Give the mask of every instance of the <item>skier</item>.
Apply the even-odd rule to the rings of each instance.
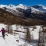
[[[3,27],[2,30],[0,32],[2,32],[2,35],[5,40],[5,33],[6,31]]]

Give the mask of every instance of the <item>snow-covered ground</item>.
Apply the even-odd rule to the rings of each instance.
[[[36,29],[33,29],[33,26],[28,27],[30,31],[30,33],[33,37],[34,40],[38,40],[39,36],[39,31],[42,31],[42,27],[38,25],[34,27],[36,27]],[[23,26],[18,26],[18,31],[26,32],[26,28],[25,30]],[[16,30],[16,25],[11,26],[13,27],[13,30]],[[18,34],[23,35],[26,33],[17,32]]]
[[[19,38],[17,37],[19,36],[15,36],[8,34],[8,35],[7,37],[6,35],[4,40],[1,33],[0,34],[0,46],[34,46],[30,44],[23,40]]]
[[[14,25],[12,26],[13,34],[11,35],[11,34],[6,33],[7,35],[5,36],[5,40],[3,39],[1,32],[0,32],[0,46],[37,46],[37,43],[35,43],[33,42],[33,43],[28,43],[26,40],[24,40],[24,38],[26,33],[23,33],[23,32],[26,32],[26,29],[25,30],[23,26],[21,26],[20,25],[18,26],[18,31],[22,31],[22,32],[16,32],[16,34],[14,35],[14,30],[16,30],[16,25]],[[42,31],[42,29],[41,26],[35,26],[36,27],[36,29],[35,28],[33,29],[33,26],[30,27],[28,27],[30,31],[30,33],[33,38],[33,40],[38,40],[39,37],[39,31]],[[6,29],[6,25],[3,24],[0,24],[0,31],[3,26]],[[23,39],[21,39],[22,37]],[[8,36],[7,36],[8,35]]]
[[[1,33],[0,34],[0,46],[19,46],[25,42],[21,40],[21,43],[19,42],[16,41],[19,40],[19,39],[12,35],[8,34],[8,36],[5,36],[5,40],[3,39]]]

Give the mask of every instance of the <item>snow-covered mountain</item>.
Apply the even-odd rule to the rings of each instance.
[[[30,18],[37,19],[46,20],[46,6],[40,5],[29,6],[21,4],[20,4],[16,6],[12,4],[6,5],[1,4],[0,7],[0,8],[13,14],[22,18]]]
[[[35,12],[38,11],[36,12],[42,11],[42,7],[37,9],[32,7],[21,4],[20,4],[16,6],[11,4],[7,5],[5,5],[1,4],[0,7],[1,8],[7,10],[5,11],[10,11],[11,13],[12,10],[16,10],[14,11],[18,12],[17,8],[20,8],[25,10],[30,9],[31,9],[31,12]],[[41,10],[40,11],[40,9],[41,9]],[[43,9],[43,11],[44,11],[44,10]]]
[[[33,6],[35,8],[41,11],[46,13],[46,6],[39,4],[41,5],[37,5]]]
[[[20,4],[16,6],[12,4],[6,5],[1,4],[0,7],[0,8],[4,8],[4,7],[9,9],[16,10],[16,8],[28,9],[26,8],[28,7],[22,4]]]

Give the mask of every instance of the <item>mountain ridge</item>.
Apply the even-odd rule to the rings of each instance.
[[[9,4],[9,5],[4,5],[2,4],[0,5],[0,8],[6,7],[7,8],[15,10],[16,8],[22,8],[22,9],[25,9],[25,10],[31,8],[32,7],[35,9],[34,7],[36,7],[37,6],[38,7],[39,6],[39,7],[42,7],[43,9],[46,9],[46,6],[43,5],[34,5],[34,7],[33,6],[27,6],[27,5],[20,4],[16,6],[17,5]],[[39,10],[38,8],[37,10]]]

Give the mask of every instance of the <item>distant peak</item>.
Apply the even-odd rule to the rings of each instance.
[[[17,5],[20,7],[26,7],[26,5],[22,4]]]
[[[11,7],[15,6],[16,5],[10,4],[8,5]]]
[[[23,4],[19,4],[17,7],[24,9],[27,9],[27,6]]]
[[[0,4],[0,8],[5,7],[7,7],[7,5]]]
[[[18,6],[23,6],[23,4],[19,4]]]
[[[41,4],[37,4],[37,6],[39,6],[46,7],[46,6],[45,6]]]

